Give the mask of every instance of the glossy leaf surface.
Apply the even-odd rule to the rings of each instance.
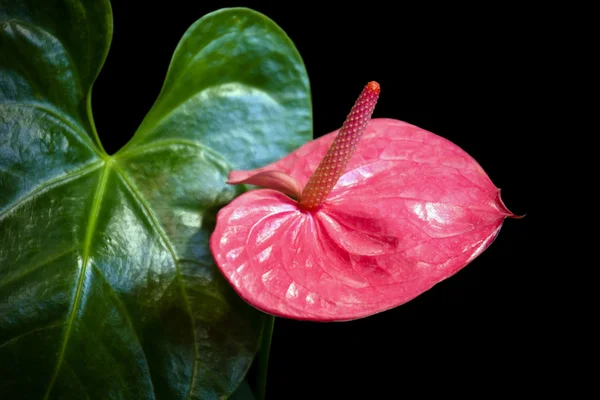
[[[216,211],[240,192],[224,183],[231,168],[254,168],[257,162],[272,162],[311,137],[311,113],[308,81],[303,63],[289,39],[272,21],[248,9],[226,9],[204,16],[187,31],[176,50],[161,94],[128,146],[111,157],[103,151],[91,118],[90,90],[107,54],[113,27],[109,1],[30,0],[17,2],[0,0],[0,366],[1,398],[108,399],[219,399],[236,390],[257,350],[263,317],[236,295],[214,265],[208,246]],[[265,145],[268,136],[279,138]]]
[[[211,249],[219,266],[241,297],[259,309],[278,316],[319,321],[341,321],[365,317],[405,303],[463,268],[489,246],[498,233],[505,217],[512,216],[500,199],[499,191],[475,160],[453,143],[430,132],[397,120],[377,119],[370,122],[344,173],[319,210],[313,212],[302,209],[295,200],[275,190],[261,189],[248,192],[237,198],[219,212],[215,231],[211,238]],[[338,132],[334,132],[307,144],[278,162],[255,171],[233,171],[228,182],[253,181],[253,176],[275,170],[287,175],[304,187]]]

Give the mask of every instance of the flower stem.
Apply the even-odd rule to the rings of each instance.
[[[358,98],[324,157],[311,177],[302,192],[299,203],[300,207],[307,210],[314,210],[320,207],[331,191],[344,171],[348,162],[353,154],[370,119],[380,94],[380,87],[377,82],[373,81],[367,84]]]
[[[268,366],[269,356],[275,320],[275,316],[267,315],[264,322],[258,358],[258,373],[257,382],[258,400],[265,400]]]

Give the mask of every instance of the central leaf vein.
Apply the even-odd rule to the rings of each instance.
[[[104,194],[109,173],[111,163],[105,163],[103,171],[96,192],[93,199],[92,208],[85,236],[81,266],[74,297],[73,303],[68,320],[66,331],[60,351],[56,367],[43,400],[47,400],[51,393],[52,389],[60,371],[65,355],[67,346],[75,320],[82,295],[87,268],[89,262],[92,237],[95,230],[100,208],[102,198]]]

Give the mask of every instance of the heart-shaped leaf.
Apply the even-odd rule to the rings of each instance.
[[[216,211],[239,193],[224,182],[231,168],[252,168],[286,154],[311,137],[311,114],[308,79],[301,59],[288,37],[269,19],[248,9],[225,9],[205,16],[190,27],[177,47],[161,94],[130,143],[112,157],[104,153],[91,118],[90,90],[107,54],[113,27],[109,1],[37,0],[15,2],[1,0],[0,5],[0,299],[0,389],[6,398],[119,398],[146,399],[153,398],[204,399],[227,396],[239,385],[256,352],[263,317],[236,296],[214,265],[208,246]]]

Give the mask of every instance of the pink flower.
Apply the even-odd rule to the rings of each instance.
[[[381,91],[377,82],[370,82],[364,89],[341,129],[311,142],[271,165],[251,171],[232,171],[228,183],[235,184],[245,183],[267,187],[242,194],[219,212],[210,245],[218,267],[240,296],[254,307],[273,315],[301,320],[342,321],[365,317],[403,304],[462,269],[490,245],[498,233],[505,217],[516,217],[503,204],[500,193],[477,162],[455,144],[432,133],[398,120],[386,119],[369,120]]]

